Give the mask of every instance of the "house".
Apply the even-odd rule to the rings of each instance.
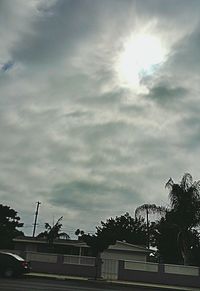
[[[151,251],[145,247],[131,244],[126,242],[116,241],[115,245],[111,245],[105,250],[101,253],[100,257],[102,261],[101,272],[101,276],[105,279],[110,279],[115,280],[118,278],[119,268],[119,261],[137,261],[143,263],[147,262],[147,258]]]
[[[148,255],[151,251],[142,246],[134,245],[125,242],[117,241],[115,245],[110,245],[107,250],[106,250],[100,254],[100,258],[90,256],[91,249],[83,242],[76,240],[56,240],[53,244],[53,248],[43,239],[28,237],[14,238],[15,248],[13,251],[19,254],[31,262],[33,272],[49,273],[70,276],[75,276],[95,279],[100,278],[107,280],[112,280],[140,282],[146,283],[170,285],[176,285],[180,287],[193,287],[198,288],[200,285],[200,268],[193,266],[186,266],[153,263],[147,262]]]
[[[148,256],[151,252],[152,251],[146,248],[147,247],[132,244],[120,241],[117,241],[115,245],[111,245],[105,250],[101,254],[101,258],[104,259],[123,260],[130,260],[146,262]]]
[[[69,255],[80,256],[92,256],[92,252],[89,246],[85,243],[79,240],[75,240],[57,239],[52,243],[54,244],[49,244],[45,238],[41,238],[24,236],[25,237],[19,237],[14,239],[14,249],[19,251],[26,252],[48,253],[52,253]]]
[[[49,245],[45,239],[32,237],[28,237],[24,237],[14,238],[15,251],[16,250],[24,252],[47,253],[53,253],[66,255],[81,256],[92,256],[92,251],[90,247],[84,242],[79,240],[56,239],[52,245]],[[107,249],[102,252],[100,256],[102,260],[108,259],[119,260],[130,260],[143,261],[143,262],[147,261],[147,257],[151,251],[145,247],[131,244],[125,242],[117,241],[115,245],[110,245]]]
[[[96,258],[92,254],[91,248],[85,243],[79,240],[72,240],[58,239],[53,242],[53,244],[49,244],[45,239],[29,237],[20,237],[14,239],[15,250],[16,252],[30,261],[34,271],[39,272],[66,274],[73,276],[94,277],[100,277],[106,279],[117,279],[119,271],[119,262],[127,260],[130,261],[136,261],[141,263],[145,263],[149,254],[151,251],[142,246],[134,245],[125,242],[117,241],[115,245],[111,245]]]

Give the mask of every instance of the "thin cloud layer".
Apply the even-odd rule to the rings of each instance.
[[[200,2],[195,0],[187,1],[174,1],[150,0],[146,1],[116,0],[103,1],[85,0],[52,1],[42,0],[7,0],[0,3],[0,113],[0,131],[1,135],[0,148],[0,196],[3,204],[7,204],[16,209],[27,227],[24,232],[30,234],[34,213],[35,201],[41,201],[39,220],[39,227],[56,217],[64,216],[63,224],[65,229],[71,231],[80,228],[92,231],[101,220],[128,212],[133,215],[136,207],[144,203],[168,204],[168,198],[164,186],[169,177],[179,180],[185,172],[189,172],[198,180],[199,167],[198,158],[200,153],[199,118],[199,50],[200,42],[199,17]],[[127,42],[137,34],[152,35],[158,39],[165,51],[165,57],[160,64],[153,64],[149,74],[143,74],[143,68],[139,68],[136,86],[128,86],[118,66],[119,58]],[[130,68],[130,82],[132,74],[137,74]],[[150,53],[146,47],[145,55]],[[150,54],[148,62],[152,61]]]

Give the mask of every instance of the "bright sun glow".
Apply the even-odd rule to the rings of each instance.
[[[116,65],[116,70],[120,84],[120,86],[131,88],[136,89],[134,90],[139,90],[140,84],[141,79],[145,76],[153,74],[158,67],[164,62],[166,56],[166,52],[162,45],[160,40],[156,37],[152,35],[146,34],[140,34],[130,37],[124,44],[123,49],[118,58]]]

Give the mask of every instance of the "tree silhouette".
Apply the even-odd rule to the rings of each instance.
[[[52,244],[54,240],[59,238],[64,237],[66,239],[70,239],[69,235],[68,234],[64,232],[60,232],[62,227],[62,225],[61,221],[63,217],[60,217],[54,225],[52,227],[49,223],[45,223],[45,231],[40,233],[37,237],[40,238],[45,238],[47,240],[49,244]]]
[[[21,228],[23,225],[24,224],[20,222],[20,217],[18,216],[16,211],[8,206],[3,206],[5,205],[0,204],[0,248],[11,248],[13,247],[12,243],[12,239],[18,236],[23,235],[24,235],[23,232],[20,231],[16,228]]]
[[[165,214],[166,212],[166,208],[161,206],[157,206],[154,204],[144,204],[136,208],[135,213],[135,217],[138,218],[141,216],[145,216],[146,220],[147,228],[147,246],[149,249],[150,243],[150,230],[149,215],[152,214],[160,214],[161,216]]]
[[[84,241],[92,248],[94,255],[96,255],[109,247],[109,245],[115,244],[117,240],[124,241],[129,243],[142,245],[146,245],[146,241],[147,237],[146,232],[146,226],[143,219],[132,218],[129,214],[130,213],[126,213],[118,217],[107,219],[106,222],[101,222],[101,226],[96,227],[96,234],[86,234],[82,231],[78,230],[76,231],[76,235],[78,235],[80,240],[81,239]]]
[[[177,241],[178,247],[183,258],[184,264],[188,264],[188,256],[190,251],[193,244],[193,231],[196,227],[200,225],[200,181],[193,181],[191,174],[188,173],[184,174],[180,183],[178,185],[176,182],[175,184],[171,177],[165,186],[169,189],[169,195],[171,206],[171,210],[166,213],[166,220],[171,223],[178,227]]]

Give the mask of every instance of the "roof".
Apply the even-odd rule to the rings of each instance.
[[[126,242],[118,241],[116,241],[116,244],[108,246],[108,250],[125,251],[138,252],[145,253],[149,253],[153,251],[148,249],[144,246],[131,244]],[[55,245],[65,245],[79,247],[89,248],[89,246],[84,242],[79,240],[61,239],[56,239],[54,242]],[[41,244],[46,244],[47,242],[47,240],[43,238],[42,238],[24,236],[22,237],[18,237],[14,239],[14,242],[18,243],[22,243]]]
[[[14,242],[23,243],[43,244],[46,244],[47,242],[48,241],[44,238],[40,238],[34,237],[23,236],[25,237],[18,237],[13,239]],[[56,239],[55,241],[54,239],[54,244],[59,245],[68,245],[80,247],[88,247],[86,243],[82,241],[78,240],[62,239]]]
[[[117,241],[115,245],[110,245],[108,248],[108,250],[113,250],[130,251],[134,252],[149,253],[153,251],[148,249],[144,246],[143,246],[132,244],[122,241]]]

